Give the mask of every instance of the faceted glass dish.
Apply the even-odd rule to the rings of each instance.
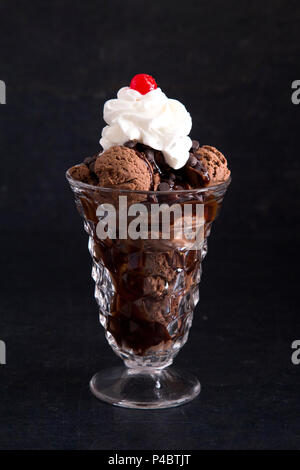
[[[90,381],[91,392],[98,398],[112,404],[125,407],[149,409],[173,407],[188,402],[197,396],[200,391],[199,380],[186,372],[170,366],[174,358],[186,342],[193,319],[193,311],[199,300],[199,284],[201,276],[201,264],[207,252],[207,238],[210,233],[212,223],[219,213],[224,195],[230,183],[230,179],[224,183],[209,187],[193,190],[167,191],[134,191],[103,188],[83,183],[73,179],[68,171],[66,176],[75,197],[76,206],[83,219],[85,229],[89,237],[88,248],[93,261],[92,276],[95,282],[95,296],[99,309],[100,322],[104,329],[106,338],[113,350],[124,362],[125,366],[106,370],[96,373]],[[191,230],[201,225],[202,237],[196,245],[186,237],[176,238],[172,229],[176,219],[174,215],[170,235],[163,235],[161,220],[154,230],[157,236],[134,239],[120,237],[100,239],[97,227],[99,222],[107,213],[99,216],[99,207],[113,207],[118,217],[122,211],[119,196],[126,196],[128,205],[140,204],[149,209],[149,215],[153,205],[163,205],[168,208],[178,203],[182,208],[189,204],[191,211],[186,223]],[[127,217],[125,222],[128,228],[134,217]],[[202,217],[202,226],[196,213],[198,209]]]

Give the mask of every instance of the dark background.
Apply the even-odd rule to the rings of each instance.
[[[300,447],[299,392],[300,367],[291,364],[291,342],[300,338],[299,310],[296,300],[299,288],[298,268],[300,159],[298,146],[300,107],[291,103],[291,82],[300,78],[300,7],[298,1],[148,1],[24,1],[0,0],[0,77],[7,85],[7,105],[0,106],[1,198],[1,297],[0,338],[7,343],[7,364],[0,367],[0,449],[294,449]],[[114,97],[120,87],[128,84],[133,75],[143,72],[152,74],[166,94],[183,102],[193,117],[192,136],[202,143],[215,145],[227,155],[232,173],[232,184],[226,197],[221,216],[213,227],[200,290],[200,299],[189,341],[176,360],[176,364],[196,374],[202,383],[202,392],[194,402],[178,408],[150,412],[116,408],[97,401],[88,391],[88,382],[93,372],[119,362],[105,341],[98,319],[90,271],[91,264],[86,245],[87,239],[64,176],[66,168],[97,151],[102,125],[102,108],[105,100]]]

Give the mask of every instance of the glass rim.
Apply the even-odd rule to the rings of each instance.
[[[190,193],[195,194],[204,193],[210,191],[225,189],[230,185],[232,179],[231,174],[226,181],[213,185],[200,188],[193,189],[171,190],[173,191],[167,190],[163,191],[153,190],[135,190],[114,188],[110,188],[92,185],[92,184],[82,182],[73,178],[70,174],[70,169],[75,166],[79,166],[81,164],[77,164],[68,169],[65,174],[66,178],[70,184],[77,186],[78,188],[87,189],[99,192],[118,193],[129,194],[158,195],[179,194]]]

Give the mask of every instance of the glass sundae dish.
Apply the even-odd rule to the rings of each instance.
[[[176,406],[192,400],[200,391],[199,381],[187,372],[171,367],[174,358],[187,340],[193,317],[193,312],[199,298],[198,290],[201,274],[201,264],[207,252],[207,239],[213,221],[219,213],[222,201],[230,181],[230,174],[225,157],[212,146],[201,146],[188,137],[191,127],[191,118],[183,105],[177,101],[168,99],[150,76],[142,74],[133,78],[131,86],[120,89],[117,99],[106,102],[104,109],[104,118],[108,125],[102,131],[101,144],[104,150],[67,170],[67,178],[74,193],[76,205],[84,221],[84,226],[89,236],[89,250],[93,261],[92,276],[95,282],[95,297],[99,307],[100,320],[110,345],[117,355],[123,359],[125,366],[104,370],[94,375],[90,383],[91,390],[96,397],[115,405],[133,408],[164,408]]]

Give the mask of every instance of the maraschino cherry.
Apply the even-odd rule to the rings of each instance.
[[[144,95],[153,90],[157,88],[157,84],[155,80],[152,76],[145,74],[136,74],[132,79],[130,84],[130,88],[136,90],[142,94],[143,95]]]

